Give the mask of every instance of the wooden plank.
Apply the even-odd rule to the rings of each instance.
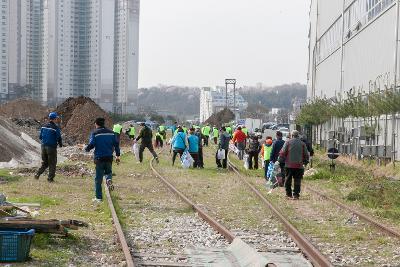
[[[181,263],[163,262],[157,262],[145,261],[141,261],[137,263],[141,265],[142,266],[149,266],[166,267],[190,267],[193,265],[186,263]]]

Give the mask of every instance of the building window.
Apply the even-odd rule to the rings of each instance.
[[[371,21],[377,17],[384,11],[390,7],[394,2],[394,0],[356,0],[349,6],[345,12],[344,17],[344,29],[345,27],[344,41],[348,40],[362,28],[366,25]]]
[[[341,46],[342,28],[342,20],[340,17],[321,37],[317,43],[317,64],[319,63],[328,57]]]

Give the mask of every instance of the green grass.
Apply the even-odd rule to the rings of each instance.
[[[20,180],[21,177],[17,175],[12,174],[10,174],[14,172],[13,171],[5,169],[0,169],[0,183],[1,181],[10,182],[15,182],[19,180]]]
[[[359,204],[377,216],[396,221],[400,218],[400,182],[396,181],[390,180],[385,177],[376,178],[367,170],[354,166],[347,165],[336,162],[336,168],[333,173],[329,169],[330,161],[322,159],[320,155],[314,162],[314,167],[318,172],[304,179],[311,182],[315,185],[322,188],[328,188],[336,190],[345,200]]]
[[[27,203],[39,203],[41,206],[41,208],[47,208],[52,206],[56,206],[60,205],[63,201],[62,199],[56,198],[52,198],[45,196],[39,196],[35,195],[37,196],[25,197],[20,197],[12,198],[8,199],[12,202]]]

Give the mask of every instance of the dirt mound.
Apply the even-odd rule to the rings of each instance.
[[[106,126],[111,128],[113,124],[112,118],[91,99],[90,98],[81,96],[76,98],[69,98],[59,106],[56,108],[56,112],[61,116],[62,120],[61,127],[62,131],[65,136],[64,140],[66,144],[70,144],[87,143],[91,132],[94,128],[94,120],[98,117],[102,117],[106,119]]]
[[[4,118],[0,118],[0,133],[1,131],[0,140],[0,168],[7,168],[23,166],[30,166],[38,164],[40,161],[40,144],[24,133],[19,131],[17,127],[12,123]]]
[[[216,125],[217,127],[221,127],[223,124],[228,123],[235,119],[235,116],[233,112],[229,109],[225,109],[213,115],[204,122],[207,123],[211,125]]]
[[[32,100],[26,99],[19,99],[0,105],[0,115],[7,118],[18,119],[26,119],[41,120],[47,116],[49,111],[48,108],[43,106],[39,103]]]

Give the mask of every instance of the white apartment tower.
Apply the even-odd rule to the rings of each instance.
[[[27,15],[28,19],[27,26],[27,32],[29,37],[27,39],[27,84],[29,84],[31,88],[31,94],[32,98],[42,103],[46,103],[48,98],[47,93],[48,63],[48,16],[49,12],[48,7],[48,0],[28,0],[27,5]]]
[[[114,40],[114,64],[113,87],[113,111],[117,113],[127,113],[127,104],[133,101],[138,87],[138,60],[139,38],[139,24],[140,0],[115,0]]]
[[[0,10],[1,14],[0,21],[1,54],[0,59],[0,100],[4,100],[8,98],[9,94],[17,93],[18,87],[26,84],[26,69],[27,27],[27,0],[0,0]]]
[[[0,76],[0,100],[4,100],[7,99],[9,90],[8,83],[8,56],[9,34],[9,10],[10,6],[8,0],[1,0],[1,7],[0,28],[1,48],[1,52],[0,69],[1,67]]]
[[[100,80],[100,1],[76,0],[57,0],[55,7],[56,16],[55,39],[55,57],[54,61],[56,72],[54,73],[55,89],[56,98],[58,102],[70,97],[82,96],[88,96],[97,101],[100,96],[99,90]]]

